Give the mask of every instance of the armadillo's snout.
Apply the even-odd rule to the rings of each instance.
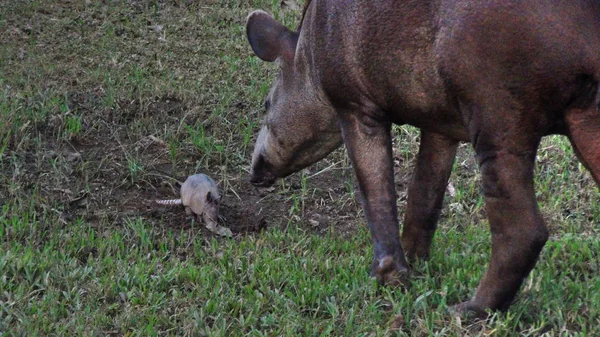
[[[254,159],[252,165],[250,176],[250,181],[254,186],[259,187],[268,187],[273,185],[277,178],[268,168],[269,165],[262,154],[258,154]]]

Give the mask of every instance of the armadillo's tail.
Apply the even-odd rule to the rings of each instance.
[[[156,203],[164,205],[178,205],[182,204],[182,200],[180,199],[173,199],[169,200],[156,200]]]

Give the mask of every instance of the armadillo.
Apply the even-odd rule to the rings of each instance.
[[[196,174],[188,177],[181,187],[180,193],[181,199],[163,200],[156,200],[157,203],[165,205],[177,205],[182,204],[185,208],[187,214],[195,216],[199,221],[203,221],[206,227],[214,233],[224,236],[231,236],[232,234],[230,229],[217,225],[220,197],[218,187],[211,178],[204,174]]]

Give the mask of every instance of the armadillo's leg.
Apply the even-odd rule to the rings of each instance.
[[[442,207],[444,195],[456,153],[458,142],[438,134],[422,131],[420,146],[417,158],[416,165],[408,192],[408,201],[402,235],[402,244],[408,258],[412,259],[416,257],[423,258],[427,257],[436,228],[437,223]]]
[[[343,138],[353,165],[362,195],[362,202],[367,221],[372,236],[374,255],[371,273],[382,284],[397,285],[403,283],[408,273],[407,263],[400,243],[398,223],[398,217],[394,184],[391,135],[390,134],[391,124],[368,116],[372,111],[340,112]]]
[[[548,232],[538,207],[534,190],[534,165],[537,148],[541,139],[534,116],[540,116],[535,113],[524,113],[512,110],[510,103],[505,110],[480,111],[473,115],[470,123],[471,139],[476,152],[481,172],[487,213],[492,235],[492,251],[490,263],[473,299],[454,308],[460,311],[474,312],[481,315],[486,308],[506,310],[510,305],[522,283],[534,266],[541,251],[548,237]]]
[[[591,108],[585,109],[572,109],[566,113],[565,117],[568,129],[568,135],[572,145],[579,159],[591,173],[598,186],[600,187],[600,113],[595,103]]]
[[[190,207],[186,206],[185,207],[185,211],[188,216],[190,216],[194,214],[191,209]]]

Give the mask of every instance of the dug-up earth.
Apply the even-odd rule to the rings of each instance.
[[[30,204],[38,216],[50,216],[65,224],[79,219],[98,227],[120,226],[128,219],[139,217],[151,225],[179,229],[189,229],[193,224],[192,219],[186,215],[182,207],[157,205],[154,200],[161,198],[178,198],[180,186],[187,176],[199,171],[212,176],[220,187],[223,195],[219,223],[237,234],[259,231],[268,226],[285,226],[292,220],[303,220],[306,226],[315,230],[329,228],[333,221],[354,225],[359,214],[355,199],[348,197],[345,184],[352,184],[352,172],[340,164],[326,162],[304,173],[304,187],[300,177],[293,178],[274,188],[259,190],[249,184],[247,173],[250,151],[239,157],[239,167],[228,167],[183,140],[176,149],[163,137],[135,129],[147,125],[159,125],[165,128],[190,127],[199,123],[205,123],[204,131],[218,136],[220,132],[209,125],[210,117],[194,113],[200,107],[187,105],[184,101],[175,97],[160,97],[143,106],[137,101],[119,101],[110,109],[96,105],[101,98],[97,93],[66,93],[65,113],[53,115],[21,127],[30,139],[10,133],[5,137],[8,141],[3,157],[1,198],[6,201],[11,200],[20,207]],[[80,115],[81,131],[57,140],[57,135],[64,134],[64,118],[72,114]],[[341,198],[348,206],[337,207]],[[296,193],[303,188],[305,195]],[[324,169],[323,173],[317,172],[318,167]],[[246,113],[241,106],[239,113]]]

